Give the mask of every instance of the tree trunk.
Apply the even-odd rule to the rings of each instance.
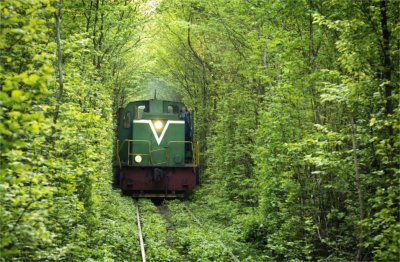
[[[364,218],[365,216],[365,209],[363,199],[362,184],[361,180],[360,173],[359,161],[357,153],[358,149],[358,145],[356,137],[356,128],[353,117],[351,117],[351,129],[352,145],[353,159],[355,174],[355,179],[356,187],[358,195],[359,213],[359,218],[361,222]],[[361,244],[360,246],[362,239],[362,229],[360,225],[359,229],[358,240],[358,248],[357,252],[356,261],[363,261],[362,256],[363,250]]]
[[[62,64],[62,55],[61,44],[60,29],[60,25],[61,13],[63,4],[63,0],[59,0],[58,6],[55,13],[55,25],[56,33],[57,55],[57,61],[58,75],[59,91],[57,97],[57,101],[53,119],[53,124],[57,123],[58,118],[59,114],[59,110],[64,89],[63,77]]]
[[[388,28],[387,5],[387,0],[381,0],[380,3],[381,22],[382,34],[382,38],[383,46],[382,44],[383,68],[383,78],[388,82],[384,85],[385,89],[385,108],[386,114],[393,114],[393,105],[391,95],[392,97],[392,86],[390,82],[392,79],[392,66],[390,54],[390,40],[391,36],[390,32]],[[392,136],[392,130],[390,133]]]
[[[95,13],[94,20],[92,37],[93,39],[94,52],[93,61],[93,65],[95,66],[97,65],[98,57],[98,53],[97,55],[98,49],[97,32],[98,13],[99,7],[99,0],[96,0],[95,3],[94,8],[95,6]]]

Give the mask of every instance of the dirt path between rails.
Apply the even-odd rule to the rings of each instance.
[[[169,248],[174,249],[173,241],[172,239],[172,235],[169,233],[174,230],[175,226],[170,222],[169,217],[169,209],[165,205],[161,203],[162,204],[156,205],[156,206],[160,214],[167,223],[167,243],[166,243]]]

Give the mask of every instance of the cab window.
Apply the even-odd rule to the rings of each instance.
[[[139,105],[138,107],[137,105],[137,110],[136,110],[137,112],[136,119],[142,119],[143,115],[143,112],[148,112],[148,111],[145,105]]]
[[[141,101],[136,103],[135,104],[135,111],[134,118],[137,119],[142,119],[143,117],[143,113],[147,113],[150,112],[150,108],[149,103],[148,101]]]
[[[168,105],[167,109],[167,113],[178,113],[179,111],[179,109],[177,105]]]

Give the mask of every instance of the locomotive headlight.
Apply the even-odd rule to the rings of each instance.
[[[161,130],[163,127],[163,123],[160,121],[158,120],[154,122],[154,125],[157,130]]]
[[[141,163],[142,161],[142,156],[140,155],[136,155],[134,159],[136,161],[134,162]]]

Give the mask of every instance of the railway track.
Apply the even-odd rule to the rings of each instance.
[[[175,234],[174,230],[181,230],[168,222],[169,213],[168,206],[150,204],[143,201],[134,200],[136,215],[138,234],[138,240],[140,248],[141,261],[146,262],[147,260],[154,261],[188,261],[192,259],[187,257],[188,254],[175,249],[174,245],[176,240],[173,236]],[[179,204],[182,214],[186,213],[190,217],[193,223],[200,230],[204,232],[212,233],[193,213],[185,203]],[[223,261],[232,261],[236,262],[240,261],[230,249],[225,245],[221,239],[214,239],[227,256]],[[163,259],[159,257],[161,253],[166,256]],[[147,250],[150,257],[146,257],[146,248]],[[155,216],[159,219],[154,221]],[[158,256],[154,254],[158,252]],[[165,230],[164,233],[160,231]]]
[[[138,200],[134,200],[135,202],[136,212],[136,216],[138,232],[139,244],[140,244],[141,258],[142,262],[146,262],[146,256],[144,244],[143,237],[142,229],[141,224],[140,213],[139,206],[139,202]]]

